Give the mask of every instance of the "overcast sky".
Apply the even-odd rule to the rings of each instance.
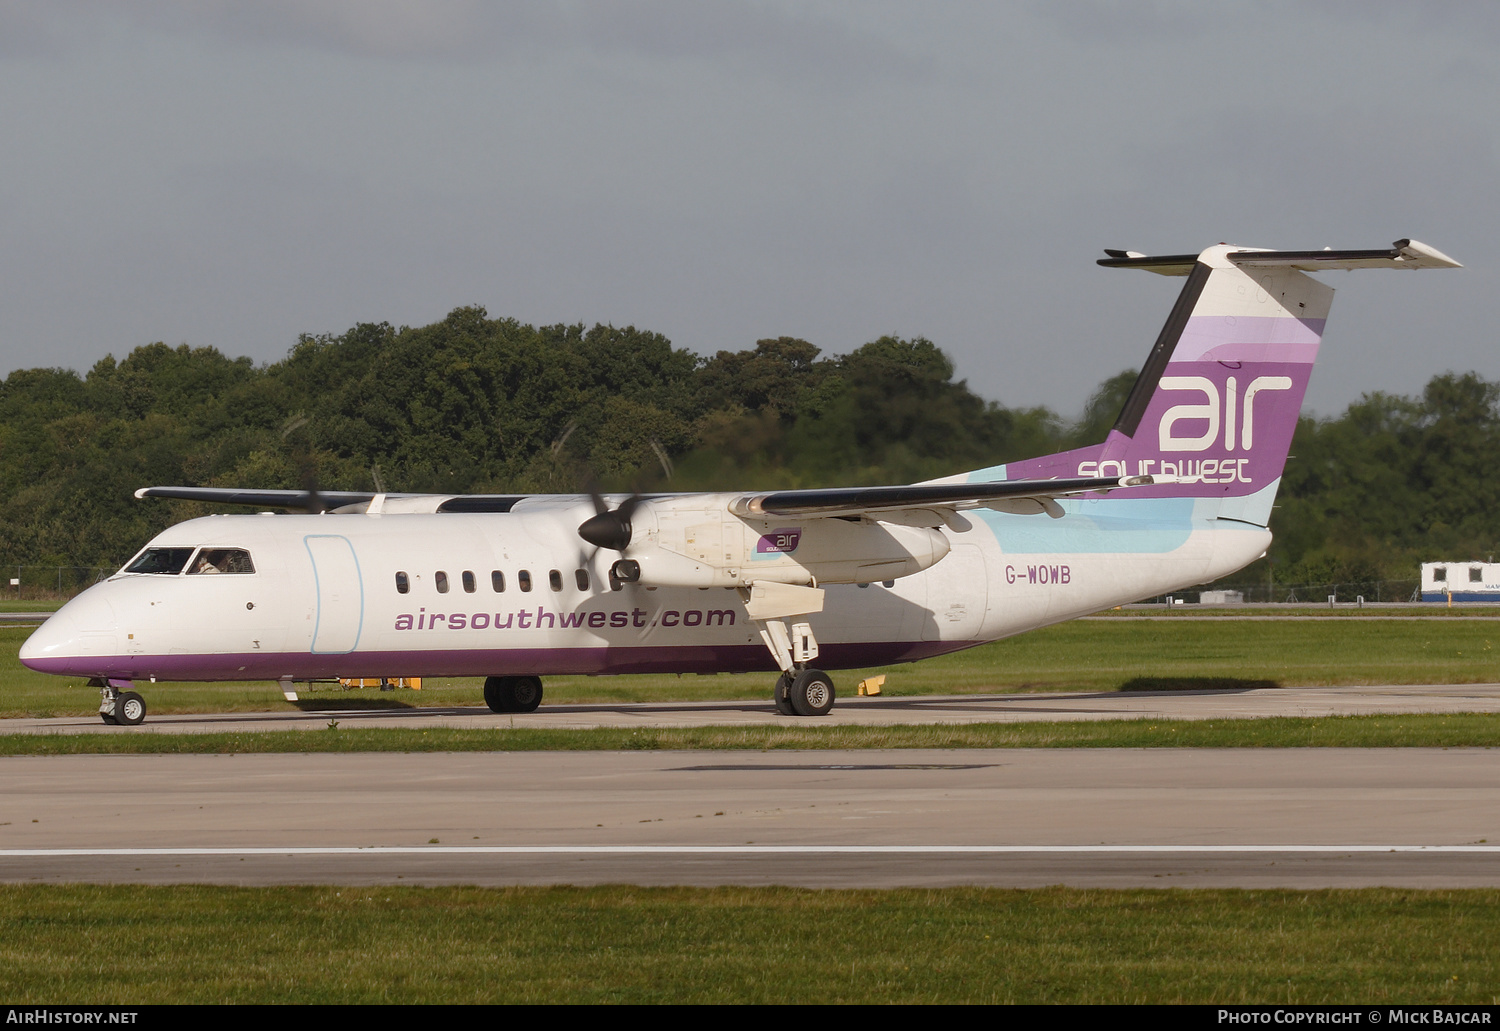
[[[1462,272],[1325,274],[1339,292],[1307,404],[1330,415],[1367,390],[1411,393],[1448,368],[1500,378],[1490,316],[1498,289],[1492,242],[1500,199],[1500,4],[1160,2],[941,3],[678,0],[480,3],[463,0],[0,0],[0,368],[89,365],[157,339],[278,361],[301,333],[339,333],[358,322],[424,325],[467,303],[530,323],[636,324],[703,354],[790,334],[840,354],[882,334],[925,335],[949,352],[976,391],[1010,405],[1044,404],[1075,414],[1099,379],[1142,361],[1182,281],[1096,267],[1103,246],[1180,254],[1222,241],[1260,247],[1378,247],[1410,235],[1467,264]]]

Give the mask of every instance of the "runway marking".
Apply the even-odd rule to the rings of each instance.
[[[1161,854],[1311,853],[1444,853],[1487,854],[1500,853],[1500,845],[1348,844],[1317,844],[1163,845],[1159,844],[1081,845],[746,845],[657,845],[367,846],[68,848],[0,849],[0,858],[202,856],[385,855],[673,855],[702,854],[717,855],[810,854],[883,855],[934,854],[1098,854],[1102,853]]]
[[[739,771],[891,771],[964,770],[996,768],[1002,764],[893,764],[824,764],[711,764],[668,768],[668,772]]]

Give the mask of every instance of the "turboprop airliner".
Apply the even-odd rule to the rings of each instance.
[[[142,682],[274,680],[293,698],[299,681],[390,676],[485,677],[484,698],[497,713],[536,710],[546,675],[779,670],[772,696],[786,716],[825,715],[835,701],[830,669],[876,666],[938,655],[1226,576],[1266,553],[1272,507],[1334,292],[1311,275],[1332,270],[1457,268],[1458,263],[1422,243],[1400,239],[1389,249],[1282,251],[1219,245],[1194,254],[1161,256],[1110,250],[1099,265],[1184,277],[1184,286],[1115,424],[1103,443],[912,485],[778,491],[636,495],[445,495],[146,487],[139,498],[175,498],[305,512],[213,515],[176,524],[153,539],[117,573],[65,604],[24,644],[19,657],[30,669],[91,680],[104,722],[135,726],[145,717]]]

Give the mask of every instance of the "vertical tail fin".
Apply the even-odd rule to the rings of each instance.
[[[1266,526],[1335,291],[1305,273],[1332,269],[1462,267],[1423,244],[1403,239],[1387,250],[1267,251],[1219,245],[1196,255],[1157,257],[1114,251],[1098,263],[1188,278],[1115,424],[1102,444],[1006,466],[1006,477],[1146,475],[1175,478],[1176,482],[1133,490],[1131,495],[1239,499],[1236,517]]]

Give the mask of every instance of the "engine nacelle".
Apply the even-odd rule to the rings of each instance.
[[[642,503],[632,514],[633,530],[627,556],[639,565],[639,582],[653,586],[710,587],[743,587],[757,580],[799,584],[863,583],[894,579],[924,570],[944,558],[951,546],[937,528],[838,518],[740,517],[729,512],[728,502],[739,495],[701,495]]]

